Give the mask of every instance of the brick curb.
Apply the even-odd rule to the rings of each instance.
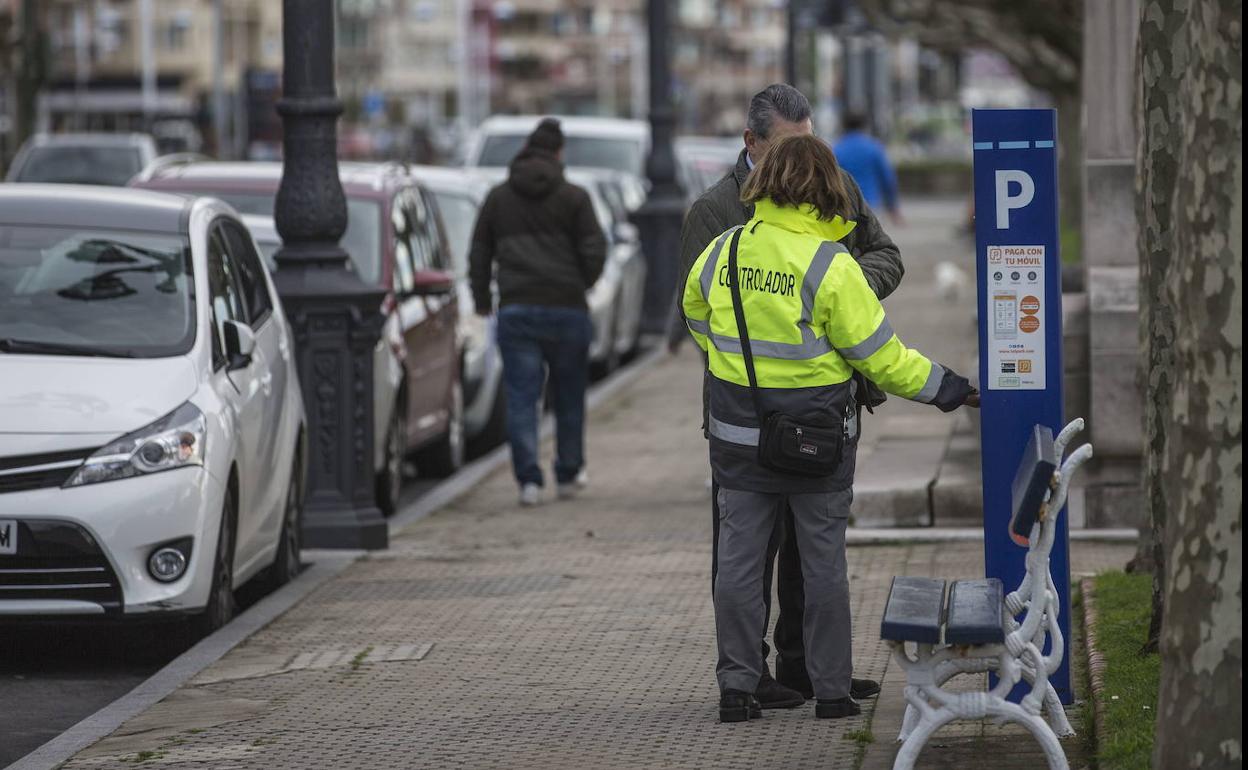
[[[1083,578],[1080,583],[1084,633],[1084,643],[1086,650],[1096,739],[1099,741],[1104,734],[1104,712],[1105,708],[1104,683],[1105,660],[1097,647],[1097,627],[1099,619],[1094,596],[1095,582],[1093,578]]]

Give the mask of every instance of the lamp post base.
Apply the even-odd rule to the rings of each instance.
[[[307,487],[302,529],[305,546],[319,548],[383,549],[388,546],[388,525],[374,501],[375,444],[373,392],[374,348],[384,319],[379,311],[384,294],[380,289],[363,284],[355,274],[339,267],[297,264],[281,268],[273,275],[294,335],[307,422]]]
[[[329,504],[321,506],[308,506],[303,513],[303,525],[302,529],[303,545],[308,548],[381,550],[388,548],[388,524],[376,505],[359,508]]]
[[[681,280],[680,235],[685,207],[684,198],[677,192],[670,194],[653,194],[633,215],[633,220],[639,229],[642,248],[648,267],[641,327],[642,334],[666,334],[670,320],[676,311],[676,293]]]

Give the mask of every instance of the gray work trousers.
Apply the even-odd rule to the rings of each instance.
[[[807,668],[817,699],[834,699],[849,696],[851,680],[851,624],[846,555],[846,530],[853,491],[783,495],[720,488],[718,495],[720,527],[714,601],[718,648],[717,679],[721,690],[730,689],[754,693],[765,665],[758,641],[766,633],[763,590],[768,542],[786,501],[793,514],[805,588],[805,612],[803,630]]]

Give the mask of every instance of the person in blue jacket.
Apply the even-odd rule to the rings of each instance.
[[[884,208],[894,220],[900,220],[898,188],[896,176],[883,145],[867,132],[867,118],[859,113],[849,113],[844,122],[845,131],[841,138],[832,148],[838,162],[844,171],[850,174],[858,185],[866,202],[874,209]]]

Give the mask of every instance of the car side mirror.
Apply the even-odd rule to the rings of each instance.
[[[413,278],[413,285],[412,294],[418,296],[440,296],[450,294],[454,288],[454,277],[451,273],[437,270],[423,270],[416,272]]]
[[[638,227],[634,224],[630,222],[618,222],[614,225],[612,233],[614,240],[621,243],[637,243],[640,239],[640,233]]]
[[[223,329],[227,360],[227,368],[231,371],[244,368],[250,363],[255,349],[256,343],[254,331],[247,325],[239,321],[230,320],[225,322]]]

